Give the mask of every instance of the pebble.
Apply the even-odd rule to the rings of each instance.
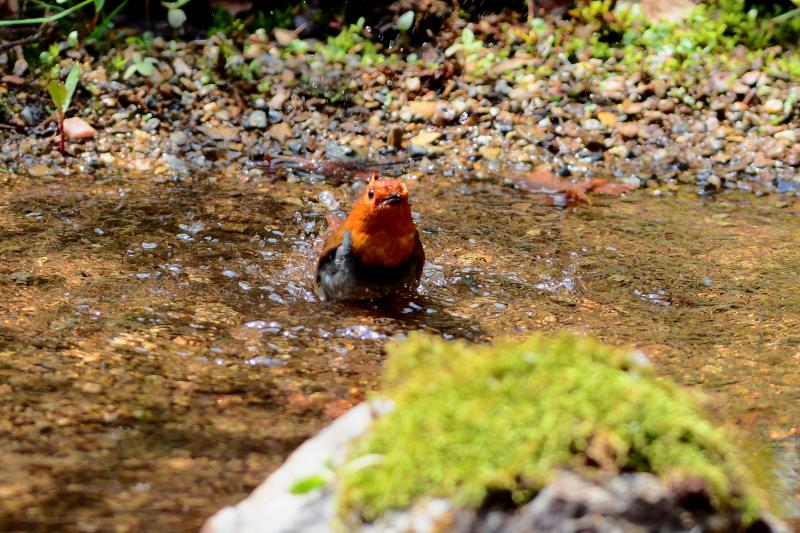
[[[188,144],[190,139],[188,134],[184,130],[179,130],[170,134],[170,141],[174,143],[174,144],[178,146],[182,146]]]
[[[601,124],[605,127],[612,127],[617,124],[619,120],[617,116],[613,113],[604,111],[602,111],[597,114],[597,118]]]
[[[405,129],[398,125],[393,125],[390,129],[387,138],[387,144],[391,145],[397,149],[401,149],[403,136]]]
[[[36,109],[29,105],[26,105],[20,113],[20,116],[24,122],[28,126],[33,126],[37,124],[41,121],[39,114]]]
[[[419,77],[408,77],[405,82],[405,87],[407,91],[412,92],[416,92],[420,90],[421,86],[421,81]]]
[[[184,60],[179,57],[173,61],[173,70],[178,77],[192,76],[192,70]]]
[[[267,125],[267,114],[262,110],[254,110],[249,116],[247,120],[247,127],[255,129],[264,129]]]
[[[618,130],[621,136],[625,138],[632,138],[637,137],[639,132],[639,128],[638,124],[632,123],[626,123],[620,126]]]
[[[781,100],[772,98],[768,100],[763,104],[762,109],[763,112],[771,114],[776,114],[782,112],[783,108],[783,103]]]
[[[8,276],[9,282],[19,285],[30,285],[34,282],[34,277],[32,273],[26,270],[20,270],[12,273]]]
[[[412,138],[409,142],[409,150],[412,155],[423,155],[433,153],[439,151],[443,149],[437,150],[432,146],[435,141],[442,137],[442,133],[438,132],[423,132]]]
[[[278,142],[283,143],[288,139],[294,136],[292,129],[287,122],[283,122],[270,126],[266,133],[270,137]]]
[[[230,141],[237,140],[240,134],[239,130],[236,128],[228,126],[218,126],[204,125],[196,128],[202,133],[212,140],[219,141]]]
[[[35,164],[28,167],[28,174],[33,177],[38,178],[50,174],[50,169],[46,165],[40,164]]]
[[[141,128],[143,131],[150,132],[156,131],[160,127],[161,121],[157,118],[153,117],[148,120]]]
[[[63,127],[65,138],[71,140],[81,140],[93,138],[97,133],[97,131],[83,119],[76,117],[72,117],[64,120]]]
[[[618,145],[609,149],[608,152],[609,154],[617,157],[623,159],[628,157],[629,151],[627,147],[623,145]]]
[[[184,172],[189,170],[184,160],[179,157],[170,154],[166,154],[161,158],[166,166],[175,171]]]
[[[437,103],[434,101],[412,101],[405,105],[400,112],[400,118],[405,122],[410,122],[421,119],[426,120],[432,119],[437,109]]]

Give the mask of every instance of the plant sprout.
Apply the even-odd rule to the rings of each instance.
[[[162,6],[168,8],[167,19],[171,27],[177,30],[181,28],[187,19],[185,12],[180,8],[191,0],[177,0],[173,2],[162,1]]]
[[[69,107],[80,77],[80,66],[74,63],[64,83],[56,80],[52,80],[47,87],[49,93],[54,104],[58,122],[58,130],[60,134],[59,149],[62,154],[65,152],[65,145],[64,124],[65,114]]]

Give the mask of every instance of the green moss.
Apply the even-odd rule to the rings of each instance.
[[[423,495],[449,497],[459,505],[478,506],[494,491],[508,492],[518,504],[529,500],[561,468],[570,468],[589,476],[597,472],[648,471],[669,482],[702,478],[715,505],[742,510],[746,517],[753,518],[765,500],[739,449],[731,443],[726,432],[711,423],[687,391],[656,377],[648,367],[636,363],[627,352],[565,334],[552,339],[534,336],[522,342],[502,341],[490,346],[449,343],[430,336],[412,334],[407,340],[390,345],[382,395],[395,401],[396,411],[376,421],[373,431],[353,448],[353,460],[376,453],[381,459],[373,467],[342,471],[341,509],[345,515],[354,511],[371,520],[390,508],[405,508]]]

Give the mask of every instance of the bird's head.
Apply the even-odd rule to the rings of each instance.
[[[383,178],[374,173],[368,182],[365,190],[354,206],[344,225],[344,229],[352,232],[354,250],[365,258],[365,263],[394,265],[400,262],[413,252],[416,230],[412,217],[409,201],[409,194],[406,184],[397,179]]]

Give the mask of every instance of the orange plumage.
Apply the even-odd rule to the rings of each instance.
[[[404,289],[414,289],[418,285],[424,263],[424,253],[417,229],[412,219],[407,186],[399,180],[383,178],[373,175],[365,191],[357,201],[343,224],[332,224],[333,231],[327,239],[318,261],[316,278],[318,292],[323,298],[346,300],[382,297]]]

